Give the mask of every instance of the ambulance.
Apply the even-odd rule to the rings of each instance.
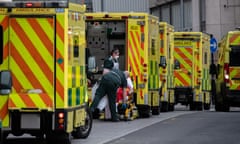
[[[85,61],[85,20],[84,22],[85,5],[70,2],[67,0],[40,0],[42,1],[34,0],[29,1],[24,0],[0,1],[0,56],[0,117],[2,125],[0,143],[3,144],[10,134],[14,136],[20,136],[24,134],[29,134],[40,139],[46,139],[47,143],[51,144],[56,143],[70,143],[69,134],[76,138],[87,138],[91,132],[92,122],[92,117],[88,107],[87,100],[88,100]]]
[[[210,109],[210,93],[211,89],[210,68],[210,36],[201,32],[174,32],[174,50],[173,54],[174,58],[174,86],[175,104],[180,103],[184,105],[190,105],[190,110],[195,110]]]
[[[159,31],[160,47],[159,45],[160,51],[160,65],[159,70],[160,68],[160,98],[161,112],[173,111],[174,109],[175,102],[174,99],[174,86],[173,67],[174,59],[173,59],[174,39],[174,27],[166,22],[160,22],[159,25]]]
[[[216,111],[229,111],[231,106],[233,106],[240,107],[240,63],[239,59],[240,55],[240,31],[229,31],[222,39],[219,44],[218,56],[217,75],[216,84],[216,88],[215,107]]]
[[[86,27],[87,47],[90,56],[95,57],[96,61],[96,68],[92,68],[98,71],[93,72],[95,79],[100,77],[103,69],[102,66],[104,59],[110,56],[110,53],[113,48],[117,48],[120,50],[119,67],[122,70],[128,70],[132,79],[134,86],[134,98],[138,111],[140,117],[148,117],[152,114],[160,114],[159,79],[159,64],[160,60],[159,55],[159,25],[158,18],[154,16],[150,15],[146,13],[137,13],[133,12],[127,13],[116,13],[100,12],[98,13],[86,13]]]

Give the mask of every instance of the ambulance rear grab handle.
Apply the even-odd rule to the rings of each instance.
[[[0,71],[0,95],[6,95],[10,93],[11,92],[12,84],[12,79],[10,71],[6,70],[2,71]]]

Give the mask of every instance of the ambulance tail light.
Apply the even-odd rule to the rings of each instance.
[[[33,3],[27,3],[26,2],[25,7],[33,7]]]
[[[122,16],[121,19],[128,19],[128,16]]]
[[[63,130],[65,127],[65,113],[63,112],[58,112],[56,115],[56,122],[55,120],[56,124],[56,128],[59,130]]]
[[[87,21],[88,20],[92,20],[93,18],[93,16],[86,16]]]
[[[224,65],[224,79],[225,83],[229,83],[229,65],[230,64],[226,63]]]
[[[147,72],[147,67],[148,67],[146,63],[144,63],[143,66],[143,72]]]

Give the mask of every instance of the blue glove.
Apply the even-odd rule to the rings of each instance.
[[[126,109],[127,108],[127,104],[126,103],[122,103],[122,109]]]

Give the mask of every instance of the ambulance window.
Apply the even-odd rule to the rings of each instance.
[[[151,42],[152,46],[151,51],[152,55],[155,55],[156,52],[155,39],[152,39],[152,44]]]
[[[0,64],[4,63],[3,62],[3,28],[1,24],[0,26]]]
[[[207,64],[208,63],[208,59],[206,51],[204,54],[204,64]]]
[[[79,37],[78,36],[74,36],[74,56],[75,58],[79,57]]]
[[[232,47],[232,50],[230,52],[230,66],[240,66],[240,60],[239,62],[240,52],[240,46],[236,46],[238,47]]]

